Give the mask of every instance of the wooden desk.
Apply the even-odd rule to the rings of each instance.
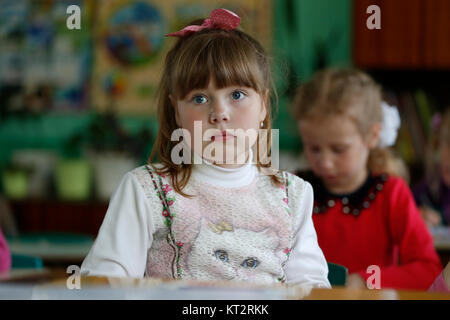
[[[421,291],[408,291],[386,290],[369,290],[345,288],[335,288],[330,290],[324,289],[313,289],[310,295],[305,298],[305,300],[450,300],[450,294]]]
[[[80,290],[67,290],[67,282],[69,275],[62,270],[43,273],[33,276],[29,274],[25,276],[18,274],[5,277],[0,282],[0,297],[4,295],[18,284],[25,283],[34,283],[35,287],[24,287],[22,292],[15,291],[23,297],[29,296],[36,300],[42,297],[46,299],[98,299],[102,300],[117,299],[176,300],[295,300],[303,299],[308,300],[450,300],[450,294],[421,291],[370,290],[345,288],[323,289],[313,289],[294,287],[288,287],[281,285],[266,286],[256,285],[251,286],[245,283],[234,283],[228,282],[219,284],[210,282],[190,281],[165,281],[147,278],[142,279],[124,278],[86,277],[80,277]]]

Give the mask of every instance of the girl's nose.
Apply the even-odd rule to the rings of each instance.
[[[333,165],[333,162],[330,156],[324,155],[321,156],[319,162],[321,168],[327,170],[332,169]]]
[[[226,106],[223,102],[218,101],[218,102],[213,103],[211,107],[210,114],[210,120],[212,124],[219,123],[223,121],[227,122],[231,119],[230,118],[228,110]]]
[[[221,113],[217,115],[213,112],[212,112],[210,117],[210,121],[213,123],[218,123],[224,121],[229,121],[229,116],[227,114],[223,113]]]

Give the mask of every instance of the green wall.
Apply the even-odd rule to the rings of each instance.
[[[352,0],[282,0],[274,2],[275,26],[273,44],[273,52],[275,56],[274,66],[279,96],[280,96],[278,117],[273,126],[280,129],[280,149],[297,151],[301,146],[295,122],[290,115],[287,109],[292,98],[293,91],[301,81],[307,81],[318,67],[339,65],[347,66],[352,64],[351,50],[352,46]],[[321,62],[317,49],[320,43],[325,50]]]

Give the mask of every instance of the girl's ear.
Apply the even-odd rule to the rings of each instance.
[[[380,135],[381,130],[382,126],[381,123],[376,123],[372,125],[368,133],[367,138],[367,146],[370,148],[368,149],[372,149],[378,146]]]

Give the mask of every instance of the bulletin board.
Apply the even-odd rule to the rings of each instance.
[[[216,1],[200,0],[196,1],[176,0],[167,0],[163,1],[149,0],[134,1],[126,0],[100,0],[96,2],[97,8],[94,35],[94,64],[92,82],[92,104],[95,109],[102,111],[110,109],[120,113],[154,115],[156,111],[156,100],[155,95],[161,75],[165,55],[176,39],[164,37],[164,34],[181,29],[193,20],[208,17],[210,12],[216,8],[226,8],[238,14],[241,18],[241,26],[243,30],[256,37],[266,48],[270,47],[272,24],[271,0],[232,0]]]

